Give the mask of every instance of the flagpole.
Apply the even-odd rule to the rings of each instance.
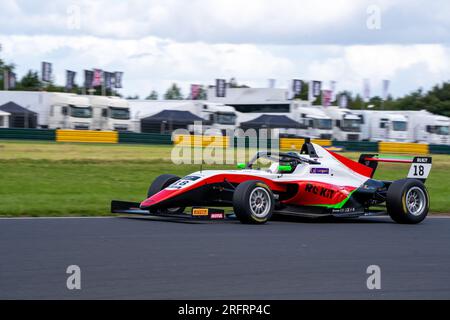
[[[8,81],[9,83],[8,70],[6,69],[4,69],[4,90],[7,91],[8,89]]]

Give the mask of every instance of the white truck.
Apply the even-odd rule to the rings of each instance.
[[[90,95],[85,97],[87,97],[91,106],[93,109],[93,130],[127,131],[132,131],[130,112],[128,101],[119,97]]]
[[[344,108],[340,108],[336,106],[328,106],[323,108],[324,112],[331,117],[333,124],[333,129],[332,133],[333,137],[333,140],[344,141],[356,141],[360,140],[361,136],[361,120],[359,116],[348,109]]]
[[[450,143],[449,129],[450,125],[450,118],[443,116],[433,114],[425,110],[415,111],[411,110],[405,111],[388,111],[397,114],[402,114],[407,118],[409,123],[408,128],[408,135],[413,142],[449,145]]]
[[[1,111],[0,109],[0,128],[8,128],[9,126],[9,118],[10,114],[7,112]]]
[[[207,101],[197,100],[134,100],[130,99],[128,101],[131,113],[131,117],[133,125],[134,131],[140,132],[140,119],[156,114],[164,110],[174,110],[187,111],[210,122],[208,125],[203,124],[203,131],[212,128],[220,130],[223,134],[228,129],[235,129],[237,122],[237,113],[232,107],[219,103],[215,103]],[[200,134],[201,132],[194,132]],[[193,130],[193,128],[188,129]]]
[[[38,128],[60,129],[92,129],[92,108],[89,103],[89,99],[85,97],[69,93],[36,92],[20,91],[0,91],[0,105],[11,101],[38,114]]]
[[[308,137],[316,139],[332,139],[332,121],[330,117],[319,107],[308,105],[310,106],[306,106],[300,102],[293,102],[292,105],[291,116],[295,121],[299,122],[302,127],[303,128],[297,131],[297,136],[304,137]]]
[[[361,140],[368,141],[377,141],[400,142],[411,142],[412,140],[408,134],[408,119],[402,114],[388,111],[372,110],[352,110],[355,114],[359,115],[361,123]]]

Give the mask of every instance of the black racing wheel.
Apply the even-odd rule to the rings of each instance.
[[[170,174],[164,174],[159,176],[158,176],[151,184],[148,189],[147,194],[147,198],[152,196],[159,192],[180,179],[180,177]],[[162,209],[162,208],[157,210],[157,213],[172,214],[180,214],[184,212],[185,208],[186,207],[176,207],[174,208],[166,208]]]
[[[274,207],[274,197],[272,192],[268,186],[261,181],[255,180],[251,180],[239,184],[236,188],[233,195],[233,202],[234,212],[239,220],[243,223],[250,224],[262,224],[266,222],[271,218]]]
[[[386,204],[388,213],[393,220],[398,223],[409,224],[416,224],[424,220],[428,213],[429,207],[429,196],[426,187],[421,181],[414,179],[402,179],[393,182],[388,188]]]

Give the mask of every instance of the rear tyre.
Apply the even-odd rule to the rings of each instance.
[[[164,174],[159,176],[158,176],[151,184],[148,189],[147,194],[147,198],[148,198],[154,195],[180,179],[178,176],[170,174]],[[171,214],[180,214],[184,212],[185,208],[186,207],[176,207],[174,208],[169,208],[159,209],[155,210],[155,212],[151,209],[152,212],[156,213]]]
[[[262,224],[267,222],[271,218],[274,207],[274,199],[273,194],[269,187],[263,182],[256,180],[251,180],[239,184],[235,190],[233,196],[233,204],[234,212],[241,223],[250,224]]]
[[[395,181],[389,186],[386,203],[388,213],[395,222],[405,224],[416,224],[421,222],[427,216],[429,208],[429,196],[426,187],[421,181],[414,179],[404,179]]]

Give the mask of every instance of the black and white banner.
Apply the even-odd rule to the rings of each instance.
[[[75,83],[75,79],[76,73],[75,71],[67,70],[66,71],[66,89],[69,90],[73,89]]]
[[[224,79],[216,79],[216,97],[225,97],[226,95],[226,80]]]
[[[309,101],[314,101],[317,96],[318,98],[321,94],[321,90],[322,82],[320,81],[312,80],[314,81],[310,81],[309,88],[309,93],[308,95]]]
[[[340,94],[338,104],[340,108],[347,108],[348,103],[348,99],[346,94]]]
[[[50,82],[52,77],[52,64],[48,62],[42,62],[42,68],[41,77],[42,81],[46,82]]]
[[[114,87],[117,88],[122,88],[122,84],[123,72],[116,72],[118,71],[114,72],[114,78],[113,83],[114,81]]]
[[[291,91],[292,89],[292,95],[293,97],[297,96],[301,93],[303,84],[302,80],[298,79],[293,79],[292,82],[292,86]]]
[[[90,70],[84,70],[84,75],[85,79],[84,83],[84,87],[89,89],[93,87],[93,84],[94,72]]]
[[[104,85],[106,89],[111,89],[113,84],[111,83],[113,82],[112,79],[114,76],[114,74],[110,72],[105,71],[104,74]]]

